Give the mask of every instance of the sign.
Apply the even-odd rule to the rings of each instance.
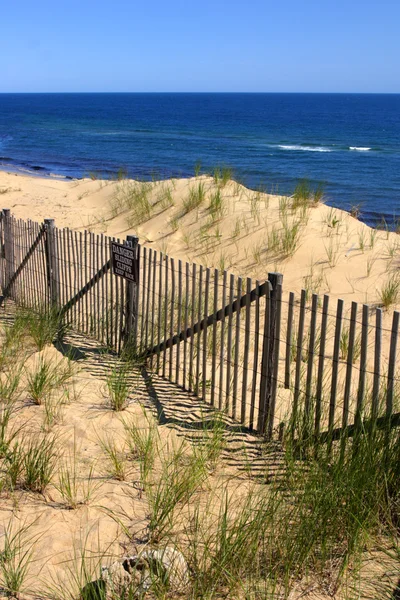
[[[131,282],[138,282],[138,262],[135,256],[135,251],[130,247],[111,241],[111,255],[112,269],[115,274],[126,279]]]

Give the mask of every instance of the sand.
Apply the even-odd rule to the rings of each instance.
[[[394,277],[398,266],[399,248],[398,237],[395,233],[373,230],[346,212],[319,203],[295,214],[287,206],[287,199],[252,191],[232,181],[218,187],[211,176],[150,184],[148,194],[154,208],[149,219],[134,222],[135,209],[129,210],[124,202],[134,183],[129,181],[63,180],[0,172],[0,192],[3,208],[9,208],[16,217],[41,221],[45,218],[54,218],[57,226],[80,230],[85,229],[122,238],[129,234],[137,234],[142,244],[167,252],[174,257],[232,271],[238,275],[264,280],[269,271],[283,272],[285,294],[292,290],[298,294],[303,287],[320,294],[328,293],[332,300],[343,298],[348,306],[353,301],[379,306],[381,286]],[[61,415],[50,429],[58,439],[61,455],[57,468],[76,451],[82,480],[87,482],[88,472],[93,468],[93,497],[73,511],[68,509],[53,484],[41,495],[21,491],[0,496],[0,534],[11,523],[13,527],[30,526],[27,535],[33,542],[34,559],[30,567],[27,591],[65,587],[76,593],[71,570],[83,548],[91,552],[93,564],[107,564],[115,558],[131,553],[145,544],[148,512],[146,497],[135,484],[139,477],[137,461],[128,463],[129,476],[122,482],[110,476],[110,467],[98,440],[108,433],[123,445],[123,428],[120,418],[108,408],[105,386],[106,360],[77,335],[72,343],[86,347],[87,360],[78,365],[72,384],[70,401],[63,406]],[[184,421],[201,409],[198,403],[172,386],[155,378],[168,418],[159,428],[164,445],[177,443],[176,421]],[[267,248],[274,232],[281,232],[286,218],[286,223],[299,222],[299,244],[291,256]],[[27,434],[42,435],[45,425],[43,407],[33,406],[24,392],[19,401],[22,406],[17,419],[28,424]],[[140,402],[154,412],[154,403],[141,379],[135,384],[131,403],[124,413],[143,418]],[[200,183],[205,186],[206,198],[199,207],[182,216],[184,202]],[[209,201],[218,191],[223,198],[221,211],[211,223]],[[241,469],[231,459],[221,466],[218,476],[226,480]],[[235,437],[238,449],[244,443],[257,455],[257,439],[244,435]],[[65,361],[61,353],[52,346],[41,352],[53,361]],[[392,305],[384,314],[384,325],[389,326],[393,310],[398,305]],[[40,355],[32,351],[26,368],[33,368]],[[312,589],[307,597],[324,597],[320,590]]]

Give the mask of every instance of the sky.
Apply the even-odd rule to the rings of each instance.
[[[0,92],[353,92],[400,93],[400,0],[216,0],[140,0],[0,0]]]

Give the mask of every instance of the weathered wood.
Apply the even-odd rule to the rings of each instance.
[[[391,334],[388,371],[387,382],[386,403],[385,420],[389,428],[393,422],[393,406],[394,388],[395,372],[397,349],[399,330],[399,322],[400,314],[398,311],[394,311],[393,316]]]
[[[127,281],[126,286],[125,324],[124,331],[125,335],[124,344],[125,348],[137,350],[137,322],[138,316],[137,312],[138,308],[137,303],[138,296],[139,280],[135,282]],[[126,241],[126,245],[133,250],[135,258],[137,259],[139,250],[138,246],[139,240],[137,236],[132,235],[128,235]],[[138,277],[140,277],[140,269],[138,269]]]
[[[182,261],[178,259],[178,307],[177,326],[177,330],[180,331],[182,327]],[[181,366],[180,361],[180,342],[178,342],[176,350],[175,380],[176,384],[179,385],[180,379]]]
[[[187,337],[187,332],[189,320],[189,304],[190,292],[189,263],[185,262],[185,300],[184,323],[184,333],[183,364],[183,388],[188,390],[187,375]]]
[[[202,397],[205,402],[206,399],[207,372],[207,362],[208,354],[207,337],[208,329],[206,325],[203,330],[203,350],[202,373]],[[211,269],[207,268],[205,278],[205,287],[204,310],[204,317],[207,315],[208,311],[209,296],[210,280],[210,270]]]
[[[285,389],[290,389],[291,367],[291,352],[292,338],[293,322],[294,304],[295,296],[293,292],[289,292],[288,311],[288,318],[287,323],[286,342],[285,365]]]
[[[265,430],[266,432],[266,439],[271,440],[272,438],[275,414],[278,381],[279,359],[280,338],[281,322],[282,298],[282,284],[278,283],[275,290],[276,298],[275,296],[276,308],[276,320],[274,325],[274,329],[271,335],[273,335],[273,350],[274,356],[270,355],[270,360],[272,360],[271,367],[271,391],[268,406],[267,421]]]
[[[363,305],[362,316],[361,348],[359,377],[355,421],[356,429],[360,429],[362,424],[362,415],[364,406],[365,390],[366,381],[367,361],[368,339],[368,327],[369,309],[368,305]]]
[[[373,392],[372,393],[371,419],[374,423],[378,416],[380,383],[381,367],[382,332],[382,309],[378,308],[376,309],[375,332],[374,364]]]
[[[164,342],[167,338],[168,315],[169,301],[168,296],[169,274],[169,256],[165,255],[165,280],[164,299],[163,297],[164,303],[164,333],[163,331]],[[163,353],[162,376],[164,379],[166,376],[166,357],[167,347],[168,346],[164,345]]]
[[[46,259],[47,275],[49,295],[49,304],[55,307],[59,305],[59,296],[57,286],[57,281],[58,277],[57,275],[58,263],[56,254],[55,235],[55,224],[54,219],[45,219],[46,239]]]
[[[234,285],[235,277],[232,273],[230,276],[229,291],[228,318],[228,324],[227,347],[227,362],[226,375],[225,398],[225,409],[228,410],[230,406],[231,375],[232,361],[232,328],[234,304]]]
[[[335,419],[336,400],[337,390],[337,385],[340,351],[340,343],[342,327],[343,305],[343,300],[338,299],[337,306],[335,330],[333,355],[332,364],[332,373],[331,386],[329,410],[329,416],[328,427],[329,431],[333,430]]]
[[[221,319],[220,338],[220,346],[219,369],[219,393],[218,406],[219,410],[222,410],[223,404],[224,372],[225,350],[225,311]],[[222,305],[225,306],[226,304],[227,272],[225,269],[223,273],[222,294]],[[217,318],[215,315],[215,320],[217,323]]]
[[[195,392],[198,397],[199,394],[200,373],[201,347],[201,337],[198,333],[197,340],[197,344],[196,367]],[[198,303],[198,322],[200,322],[202,317],[202,289],[203,271],[203,267],[204,266],[200,265],[199,272],[199,280]]]
[[[190,338],[190,349],[189,372],[189,383],[188,388],[191,392],[194,388],[194,381],[193,377],[194,369],[194,339],[193,332],[196,319],[195,304],[196,306],[196,264],[192,264],[192,283],[191,306],[191,328],[187,331],[186,335],[186,339]]]
[[[152,256],[153,250],[149,247],[148,258],[148,265],[147,282],[147,286],[145,291],[146,293],[146,305],[145,328],[145,338],[141,345],[142,350],[147,349],[149,344],[148,340],[149,326],[149,317],[150,313],[149,313],[151,290],[151,276],[152,260]]]
[[[174,334],[175,314],[175,262],[173,258],[170,259],[171,275],[171,300],[169,304],[170,306],[170,322],[169,337],[172,338]],[[173,344],[169,348],[169,371],[168,369],[169,380],[172,381],[173,369]]]
[[[246,295],[245,318],[245,334],[244,343],[243,366],[242,388],[241,411],[240,423],[245,424],[246,420],[247,404],[247,394],[249,357],[250,343],[250,322],[251,310],[250,297],[252,286],[252,282],[251,278],[246,278]]]
[[[351,392],[352,377],[354,358],[356,327],[358,306],[356,302],[352,302],[351,310],[349,334],[349,341],[347,357],[346,374],[342,418],[342,426],[344,430],[348,424],[349,411]]]
[[[161,367],[161,331],[162,309],[162,296],[163,274],[163,264],[164,256],[162,252],[160,252],[159,259],[160,263],[159,264],[159,276],[158,299],[158,307],[157,330],[157,342],[158,340],[157,346],[158,350],[157,351],[157,372],[159,372]]]
[[[10,283],[13,275],[13,266],[14,262],[13,258],[14,252],[14,247],[12,235],[12,218],[11,214],[10,209],[3,209],[4,237],[4,242],[5,268],[5,287],[11,289]]]
[[[151,314],[151,348],[154,344],[154,334],[156,314],[156,304],[155,300],[156,296],[156,286],[157,264],[157,252],[158,251],[154,250],[153,255],[153,262],[152,285],[152,291]],[[153,357],[151,357],[151,367],[153,367]]]
[[[217,350],[217,324],[216,315],[218,308],[218,296],[219,274],[218,270],[214,268],[214,288],[213,307],[213,311],[214,317],[212,325],[212,358],[211,381],[211,391],[210,402],[212,406],[215,406],[216,378]]]
[[[327,329],[329,302],[329,296],[324,295],[323,304],[321,326],[320,349],[319,353],[318,370],[317,378],[316,399],[315,424],[314,431],[316,441],[320,433],[322,410],[323,380],[324,374],[325,352]]]
[[[34,253],[40,242],[45,233],[45,228],[46,227],[42,226],[34,242],[26,255],[13,275],[9,281],[7,287],[3,290],[3,294],[0,298],[0,307],[6,297],[7,298],[13,285],[15,281],[19,276],[31,257]]]
[[[302,363],[303,343],[305,319],[305,312],[307,296],[306,290],[302,289],[301,294],[299,319],[297,339],[296,362],[295,379],[292,414],[292,436],[294,436],[294,431],[298,424],[297,421],[300,395],[301,391],[301,379]]]
[[[316,327],[317,318],[318,298],[318,294],[313,294],[312,297],[311,311],[310,328],[308,352],[305,398],[305,428],[308,434],[310,433],[309,429],[311,408],[312,388],[312,381],[315,349]]]
[[[259,289],[260,285],[258,280],[256,280],[256,297],[255,304],[254,327],[254,342],[253,365],[252,387],[251,392],[249,423],[249,429],[253,431],[254,424],[255,406],[256,400],[257,378],[259,359],[259,339],[260,333],[259,329],[260,325],[260,302]]]

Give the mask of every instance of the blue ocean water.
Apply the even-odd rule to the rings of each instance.
[[[219,165],[228,165],[250,187],[266,186],[268,190],[291,193],[300,178],[306,178],[315,183],[323,182],[329,203],[344,208],[360,203],[363,220],[374,224],[382,214],[389,222],[400,215],[400,95],[314,94],[166,94],[105,93],[101,94],[0,94],[0,169],[20,169],[43,175],[50,174],[79,178],[93,171],[109,178],[122,167],[130,176],[148,178],[153,174],[164,177],[173,175],[188,176],[193,174],[195,162],[200,161],[205,171]]]

